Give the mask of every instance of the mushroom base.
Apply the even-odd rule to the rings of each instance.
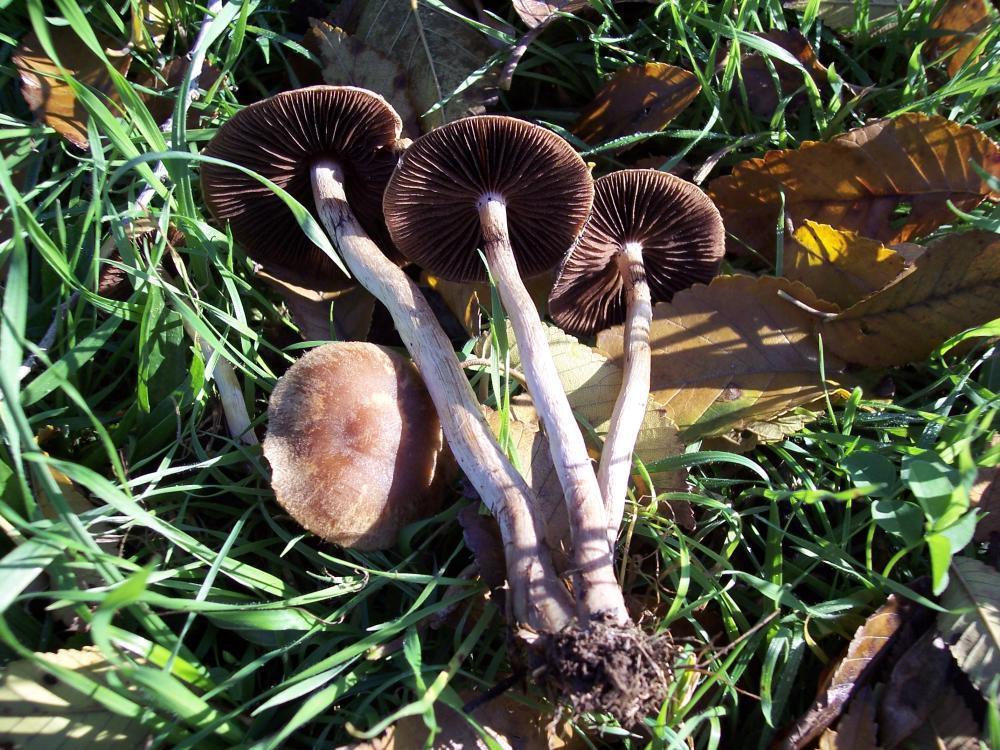
[[[574,713],[609,712],[625,728],[636,727],[644,717],[656,714],[667,693],[672,677],[674,646],[668,635],[649,636],[632,623],[617,624],[612,616],[596,617],[586,627],[572,627],[550,635],[546,640],[541,656],[544,662],[546,686],[557,702],[568,703]]]

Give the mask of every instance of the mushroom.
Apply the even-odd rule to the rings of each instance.
[[[607,612],[620,624],[629,621],[623,597],[614,575],[604,506],[583,438],[561,386],[536,309],[518,274],[529,276],[555,266],[581,232],[591,208],[594,187],[586,164],[562,138],[538,126],[506,116],[477,116],[451,122],[417,139],[404,153],[384,192],[385,217],[393,242],[406,257],[444,279],[455,281],[484,280],[488,275],[477,251],[481,248],[514,331],[529,389],[547,435],[554,463],[566,499],[572,534],[574,567],[581,583],[578,593],[580,613],[586,621]]]
[[[421,293],[409,277],[380,251],[363,227],[378,234],[381,191],[387,168],[394,161],[401,125],[398,116],[382,97],[359,88],[320,86],[283,93],[238,112],[218,132],[206,152],[262,173],[274,181],[279,171],[285,188],[299,193],[311,185],[313,207],[351,273],[385,305],[426,384],[441,421],[443,432],[455,459],[499,523],[504,541],[512,611],[517,621],[539,631],[558,631],[572,619],[572,603],[544,545],[544,524],[533,513],[530,490],[498,446],[450,344]],[[207,202],[217,219],[229,219],[234,236],[243,246],[263,249],[268,245],[282,245],[300,252],[313,252],[287,212],[275,214],[275,195],[251,177],[208,165],[201,175]]]
[[[558,325],[575,335],[590,335],[601,329],[624,322],[625,356],[623,383],[614,408],[597,475],[607,510],[609,536],[614,540],[622,519],[635,442],[645,415],[649,392],[651,356],[649,334],[653,303],[670,300],[674,293],[695,283],[709,281],[718,271],[725,250],[723,221],[716,207],[698,187],[670,174],[651,170],[626,170],[610,174],[595,181],[595,199],[591,218],[579,242],[565,258],[549,299],[549,313]]]
[[[339,341],[309,351],[279,379],[268,405],[268,431],[262,449],[272,468],[272,485],[278,502],[302,527],[335,544],[367,551],[392,547],[402,526],[437,512],[440,496],[432,485],[442,441],[440,425],[428,392],[412,364],[403,356],[372,344]]]

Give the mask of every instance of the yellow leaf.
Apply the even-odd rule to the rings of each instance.
[[[683,69],[663,63],[647,63],[627,67],[617,71],[611,80],[600,90],[573,127],[573,132],[585,142],[596,143],[640,132],[658,132],[692,103],[701,89],[700,83],[693,74]]]
[[[424,272],[422,281],[440,295],[444,302],[471,336],[479,336],[482,330],[482,311],[489,312],[491,303],[490,289],[487,282],[472,283],[448,281]],[[540,275],[525,279],[524,284],[539,313],[544,311],[553,282],[553,272],[547,272]]]
[[[942,342],[965,329],[1000,318],[1000,235],[982,230],[946,236],[930,244],[924,254],[917,258],[912,272],[822,324],[821,330],[828,349],[846,360],[874,367],[901,365],[924,359]]]
[[[170,27],[168,14],[162,3],[155,0],[138,0],[132,4],[131,25],[131,40],[134,47],[142,51],[151,52],[159,49],[165,39]]]
[[[148,733],[139,722],[131,718],[114,714],[93,698],[70,687],[31,660],[21,660],[5,666],[3,679],[0,683],[0,744],[23,750],[47,750],[56,747],[66,750],[84,750],[88,748],[100,748],[104,750],[132,750],[142,746]],[[89,647],[81,650],[61,650],[55,653],[43,654],[44,659],[98,682],[103,682],[103,676],[113,668],[96,648]]]
[[[876,241],[861,237],[854,232],[837,230],[827,225],[807,221],[795,231],[792,240],[784,246],[784,273],[790,279],[801,282],[814,291],[820,298],[842,307],[847,307],[890,283],[903,271],[905,264],[902,256]]]
[[[665,409],[667,415],[681,430],[681,437],[686,442],[743,428],[749,423],[765,421],[823,397],[824,390],[819,373],[819,360],[813,317],[778,295],[783,291],[815,309],[827,307],[808,288],[787,279],[770,277],[724,276],[715,278],[709,286],[698,285],[678,293],[671,302],[655,305],[651,330],[652,363],[651,384],[653,398]],[[598,334],[598,347],[620,363],[622,356],[622,326]],[[843,365],[835,357],[826,356],[826,377],[835,378]]]

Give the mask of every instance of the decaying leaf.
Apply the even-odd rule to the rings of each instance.
[[[857,692],[848,705],[847,709],[838,722],[836,731],[828,728],[819,739],[819,750],[878,750],[877,737],[878,726],[875,721],[875,706],[871,688],[866,686]]]
[[[883,119],[833,138],[827,142],[805,142],[796,150],[775,151],[737,165],[731,174],[712,181],[709,192],[721,211],[727,230],[737,241],[730,240],[730,251],[741,252],[744,243],[766,257],[774,257],[776,227],[783,192],[785,216],[797,227],[808,219],[890,244],[927,234],[955,217],[947,202],[968,211],[991,195],[989,187],[971,164],[981,165],[989,174],[1000,175],[1000,149],[976,127],[960,125],[938,116],[907,113],[892,119]],[[910,207],[906,218],[895,216],[898,209]]]
[[[983,513],[977,524],[974,537],[976,541],[990,541],[994,534],[1000,535],[1000,466],[979,469],[975,482],[970,491],[970,505]],[[995,435],[991,441],[991,447],[1000,444],[1000,436]]]
[[[825,390],[819,376],[819,359],[811,315],[778,296],[780,290],[816,309],[825,305],[805,287],[787,279],[771,277],[724,276],[715,278],[709,286],[696,285],[675,295],[672,302],[655,305],[651,330],[652,363],[651,384],[653,398],[666,410],[667,416],[677,424],[685,441],[744,428],[749,422],[761,422],[823,397]],[[598,335],[598,347],[619,363],[623,355],[622,328],[617,326]],[[838,359],[826,356],[826,377],[835,378],[842,366]]]
[[[954,686],[950,685],[934,695],[934,700],[925,723],[907,738],[904,748],[908,750],[981,750],[980,737],[980,726],[969,707]],[[886,745],[886,750],[892,750],[891,746]]]
[[[490,313],[491,297],[488,282],[470,283],[448,281],[425,272],[421,281],[438,293],[466,331],[472,336],[479,336],[482,331],[483,313]],[[540,313],[544,310],[553,284],[553,272],[548,272],[524,280],[525,287]]]
[[[950,337],[966,329],[1000,317],[1000,235],[977,230],[944,237],[930,244],[924,254],[918,258],[912,272],[822,324],[821,330],[828,349],[845,360],[871,366],[901,365],[924,359],[936,347]]]
[[[114,714],[93,698],[70,687],[46,670],[29,660],[20,660],[5,666],[0,689],[0,745],[21,750],[49,750],[56,747],[74,750],[97,747],[108,750],[132,750],[143,745],[148,732],[136,719]],[[103,682],[102,676],[112,667],[95,647],[79,650],[65,650],[41,655],[45,660],[97,682]]]
[[[818,11],[819,17],[828,25],[835,29],[843,31],[853,29],[857,20],[857,11],[860,6],[855,0],[820,0]],[[867,11],[867,21],[869,25],[878,24],[881,29],[887,30],[895,25],[895,19],[899,11],[908,4],[905,0],[869,0],[865,4]],[[785,8],[796,10],[803,10],[810,4],[810,0],[787,0],[783,3]]]
[[[571,13],[589,6],[588,0],[512,0],[512,6],[522,20],[528,28],[535,28],[546,21],[555,14],[560,12]]]
[[[818,411],[826,407],[822,400],[804,405],[806,408],[799,408],[793,411],[777,415],[768,420],[758,421],[748,421],[744,427],[745,431],[756,437],[757,443],[771,443],[778,442],[793,434],[801,431],[804,427],[817,419]]]
[[[844,656],[832,673],[828,684],[820,690],[819,696],[814,704],[786,735],[774,746],[787,750],[802,750],[837,720],[848,700],[863,687],[878,663],[884,656],[906,618],[909,603],[890,594],[886,603],[873,614],[855,633]]]
[[[942,35],[928,41],[926,48],[928,55],[934,58],[940,57],[947,53],[952,53],[945,63],[947,74],[952,78],[959,72],[975,51],[980,38],[996,21],[996,13],[991,5],[985,0],[948,0],[942,8],[931,24],[931,29]]]
[[[896,747],[924,724],[943,694],[954,689],[950,672],[955,666],[947,646],[933,630],[928,630],[893,666],[879,706],[880,735],[886,748]]]
[[[357,20],[353,26],[353,37],[370,49],[379,52],[398,63],[408,76],[410,93],[423,131],[477,111],[495,83],[495,71],[486,70],[479,74],[494,51],[485,36],[472,25],[461,18],[424,3],[413,3],[409,0],[379,0],[359,4]],[[427,113],[445,98],[450,101],[432,113]],[[462,92],[452,97],[461,88]]]
[[[790,279],[802,282],[816,293],[820,298],[845,308],[888,285],[904,270],[905,262],[899,254],[876,241],[861,237],[855,232],[837,230],[830,226],[806,220],[784,244],[784,274]]]
[[[303,44],[321,59],[323,80],[329,85],[349,85],[368,89],[383,96],[393,107],[403,120],[404,134],[415,138],[420,132],[409,88],[409,81],[406,71],[398,61],[338,28],[322,20],[310,19],[310,29],[304,37]]]
[[[151,75],[142,76],[139,81],[142,85],[160,92],[174,90],[182,83],[190,62],[183,56],[168,61],[160,72],[160,78]],[[176,97],[168,94],[158,96],[143,96],[150,113],[156,123],[162,123],[173,114]],[[214,85],[221,75],[219,68],[204,62],[198,81],[198,88],[208,90]],[[189,107],[187,122],[188,128],[196,127],[200,113],[196,107]]]
[[[88,149],[87,130],[88,114],[60,73],[59,67],[48,57],[35,34],[31,32],[24,37],[12,58],[22,81],[22,94],[35,117],[42,120],[79,149]],[[114,102],[120,101],[105,64],[87,47],[70,27],[57,27],[49,26],[48,30],[64,70],[81,84]],[[128,51],[107,35],[98,34],[98,41],[104,48],[109,61],[124,76],[132,62]]]
[[[769,59],[777,76],[777,87],[764,56],[759,52],[754,51],[743,54],[740,71],[751,111],[761,117],[770,117],[778,107],[779,100],[793,93],[803,86],[803,71],[788,63],[773,57]],[[812,47],[798,29],[784,30],[776,29],[754,34],[786,50],[800,62],[808,75],[818,84],[826,80],[826,68],[819,61]],[[805,96],[796,96],[786,109],[794,110],[806,101]]]
[[[479,514],[479,502],[465,506],[458,514],[458,519],[463,531],[463,537],[466,546],[474,556],[481,577],[492,590],[502,587],[506,580],[506,568],[503,543],[498,523],[492,516]]]
[[[993,568],[971,558],[954,556],[951,563],[949,584],[942,596],[941,605],[951,611],[940,615],[938,625],[955,659],[974,685],[985,694],[992,681],[1000,672],[1000,574]]]
[[[702,88],[696,77],[684,69],[663,63],[646,63],[626,67],[616,72],[613,77],[599,92],[582,113],[571,130],[583,140],[593,144],[640,132],[658,132],[693,102]]]

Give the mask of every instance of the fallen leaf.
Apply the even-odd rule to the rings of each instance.
[[[170,22],[166,8],[156,0],[137,0],[131,7],[131,42],[135,48],[145,52],[152,52],[158,50],[164,41],[170,28]]]
[[[845,712],[837,723],[837,730],[827,729],[819,739],[819,750],[878,750],[877,741],[878,726],[875,721],[875,707],[871,688],[866,686],[857,692],[850,702]]]
[[[466,331],[472,336],[478,336],[482,333],[484,314],[490,313],[491,299],[490,287],[487,282],[475,283],[455,282],[446,280],[424,272],[422,282],[438,293]],[[524,284],[535,305],[540,314],[545,310],[549,293],[552,288],[554,275],[551,271],[540,275],[524,279]]]
[[[6,665],[0,688],[0,745],[25,750],[47,750],[57,747],[69,750],[99,747],[103,750],[131,750],[144,745],[148,732],[137,720],[113,713],[91,696],[74,689],[33,661],[20,660]],[[89,647],[79,650],[65,650],[39,655],[46,661],[100,683],[112,667],[96,648]]]
[[[917,259],[911,273],[821,324],[823,339],[829,350],[845,360],[874,367],[901,365],[925,359],[938,345],[957,333],[1000,316],[1000,296],[996,293],[1000,280],[1000,234],[976,230],[968,232],[948,235],[930,244],[925,253]]]
[[[572,130],[580,139],[592,144],[642,132],[658,132],[693,102],[702,88],[693,74],[681,68],[663,63],[646,63],[621,68],[597,94],[592,102],[584,109]]]
[[[975,50],[983,34],[988,31],[996,21],[996,14],[992,7],[984,0],[948,0],[931,23],[930,28],[941,35],[929,40],[926,45],[927,54],[933,58],[938,58],[949,52],[953,52],[944,64],[949,77],[956,76]]]
[[[992,680],[1000,673],[1000,574],[993,568],[968,557],[953,557],[950,569],[950,581],[941,598],[941,605],[950,611],[939,616],[938,626],[955,659],[974,685],[986,696]]]
[[[819,0],[818,15],[828,26],[838,30],[845,31],[853,29],[857,20],[857,9],[861,6],[854,0]],[[888,30],[894,26],[897,13],[909,4],[903,0],[868,0],[864,5],[867,9],[867,23],[871,25],[878,24],[881,30]],[[783,7],[794,10],[805,10],[812,0],[786,0]]]
[[[528,28],[534,28],[545,22],[552,16],[559,12],[572,13],[589,6],[588,0],[512,0],[513,8]]]
[[[327,84],[356,86],[370,90],[383,96],[393,107],[403,121],[405,135],[416,137],[420,132],[412,98],[409,91],[409,81],[406,71],[398,62],[340,29],[322,20],[310,19],[310,29],[304,36],[303,45],[315,53],[322,61],[322,77]]]
[[[776,226],[783,192],[785,216],[797,227],[808,219],[890,244],[925,235],[955,218],[947,201],[967,212],[992,195],[986,181],[972,168],[974,162],[991,174],[1000,175],[1000,148],[976,127],[957,124],[938,116],[907,113],[892,119],[880,120],[838,136],[827,142],[805,142],[796,150],[771,151],[762,158],[748,160],[736,166],[731,175],[714,179],[708,191],[722,214],[727,231],[736,238],[728,245],[731,252],[742,253],[743,243],[770,259],[774,256]],[[897,210],[909,206],[908,216],[896,217]]]
[[[757,438],[757,443],[770,443],[779,442],[789,436],[801,431],[807,425],[815,421],[818,417],[819,412],[825,408],[825,399],[822,399],[790,412],[779,414],[768,420],[760,421],[748,421],[743,429]]]
[[[953,684],[934,694],[931,710],[924,724],[907,738],[905,746],[908,750],[979,750],[984,746],[980,744],[981,728],[973,713]]]
[[[784,275],[809,287],[822,299],[844,308],[857,302],[869,294],[885,287],[904,271],[905,263],[903,257],[876,241],[861,237],[855,232],[837,230],[832,227],[807,220],[784,246]]]
[[[463,531],[463,538],[467,548],[471,551],[475,559],[481,578],[493,589],[500,589],[506,581],[506,564],[504,554],[504,548],[499,525],[491,515],[479,514],[479,502],[468,505],[459,512],[458,519]]]
[[[173,94],[183,81],[190,63],[186,57],[178,57],[170,60],[164,65],[158,77],[148,74],[140,78],[139,83],[158,92],[167,92],[157,96],[143,95],[144,102],[155,122],[163,123],[173,114],[176,98]],[[221,75],[219,69],[208,63],[204,63],[198,81],[198,88],[206,91],[214,85]],[[203,112],[195,107],[188,107],[187,125],[189,129],[196,127]]]
[[[932,630],[925,633],[894,665],[881,698],[879,709],[880,735],[886,748],[896,747],[924,724],[943,693],[954,690],[950,672],[954,667],[954,662],[946,644]]]
[[[421,127],[425,132],[441,124],[480,110],[484,99],[495,84],[495,70],[479,71],[494,53],[487,37],[466,20],[424,3],[415,3],[410,0],[379,0],[361,4],[352,35],[369,49],[377,51],[399,64],[408,76],[410,92]],[[446,98],[447,103],[432,113],[427,113]]]
[[[798,29],[784,30],[777,29],[765,32],[759,32],[754,35],[774,44],[788,52],[798,60],[806,72],[784,61],[774,57],[766,58],[761,52],[749,51],[742,56],[740,70],[750,109],[757,116],[770,118],[777,108],[780,99],[792,94],[803,86],[803,75],[809,75],[818,85],[827,79],[826,68],[819,61],[812,47]],[[806,96],[800,95],[793,98],[786,110],[791,111],[805,103]],[[778,81],[777,88],[767,61],[773,65]]]
[[[819,373],[819,352],[813,331],[814,317],[777,295],[782,290],[814,308],[825,306],[804,286],[786,279],[770,277],[720,276],[707,285],[696,285],[675,295],[671,303],[658,303],[654,308],[650,337],[652,352],[651,395],[680,429],[684,442],[743,428],[749,423],[764,421],[825,396]],[[621,325],[598,334],[597,346],[619,363],[623,355]],[[826,356],[826,377],[834,378],[843,366],[836,358]]]
[[[23,37],[12,58],[21,78],[23,96],[35,117],[54,129],[71,143],[81,149],[89,148],[87,137],[88,113],[63,78],[59,68],[45,53],[36,35],[32,32]],[[89,89],[114,102],[120,101],[105,64],[87,47],[70,27],[49,26],[48,31],[61,63],[66,72]],[[97,38],[110,62],[122,75],[127,73],[132,59],[127,49],[122,49],[114,39],[99,33]]]
[[[1000,533],[1000,466],[980,468],[973,486],[970,491],[970,506],[986,514],[979,518],[976,528],[974,539],[981,542],[991,541],[992,536]],[[1000,436],[995,435],[990,442],[992,448],[1000,443]]]
[[[813,705],[780,740],[775,743],[775,747],[787,750],[802,750],[837,720],[848,701],[867,681],[880,660],[884,657],[906,618],[911,604],[890,595],[885,603],[857,629],[844,656],[832,672],[829,681],[820,691],[819,696]]]

